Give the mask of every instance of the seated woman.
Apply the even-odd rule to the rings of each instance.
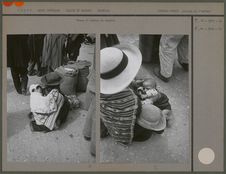
[[[142,110],[142,106],[140,100],[133,91],[133,90],[128,87],[138,72],[141,65],[141,54],[138,48],[132,45],[117,45],[114,47],[110,47],[102,49],[100,54],[101,62],[100,73],[101,71],[100,86],[101,93],[100,100],[100,107],[101,119],[103,123],[101,132],[103,135],[103,129],[107,128],[108,133],[114,138],[114,140],[122,144],[127,145],[134,141],[144,141],[151,137],[153,130],[158,132],[164,130],[165,126],[165,119],[162,115],[160,111],[156,106],[154,110],[151,106],[147,109]],[[149,123],[152,126],[148,126]],[[150,112],[145,112],[148,110]]]
[[[146,79],[142,79],[134,80],[133,81],[130,86],[141,100],[142,105],[148,104],[153,105],[157,107],[161,110],[164,117],[166,118],[168,128],[169,127],[171,127],[174,121],[174,119],[171,108],[171,103],[170,105],[169,99],[166,94],[165,94],[157,89],[157,84],[155,80],[150,78]]]
[[[30,88],[30,94],[31,92],[30,101],[30,105],[31,111],[30,116],[31,120],[30,125],[32,131],[43,131],[47,132],[58,129],[63,122],[65,121],[68,114],[69,108],[69,104],[66,97],[60,92],[60,90],[59,86],[62,81],[63,80],[61,76],[54,72],[52,72],[42,77],[41,81],[45,86],[45,88],[43,88],[39,85],[31,85]]]

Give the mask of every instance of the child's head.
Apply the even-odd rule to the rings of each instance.
[[[29,89],[29,90],[32,95],[33,92],[37,92],[42,94],[42,87],[38,84],[32,84]]]
[[[144,88],[151,89],[156,89],[157,85],[155,81],[152,79],[146,79],[145,81],[144,79],[143,86]]]

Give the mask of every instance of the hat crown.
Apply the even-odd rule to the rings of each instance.
[[[117,67],[119,65],[123,58],[123,53],[120,49],[112,47],[107,47],[109,48],[105,48],[100,51],[101,62],[100,73],[105,73],[110,71]]]
[[[41,82],[46,85],[50,85],[52,86],[57,85],[61,85],[59,84],[63,81],[62,77],[55,72],[52,72],[47,74],[41,78]]]
[[[161,120],[161,116],[160,111],[158,108],[152,107],[152,105],[148,106],[143,106],[144,109],[142,111],[142,115],[143,119],[144,119],[152,123],[155,123],[160,121]]]

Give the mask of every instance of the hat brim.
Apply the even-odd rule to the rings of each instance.
[[[135,77],[139,70],[142,62],[142,56],[140,50],[136,47],[132,45],[122,44],[121,44],[113,46],[121,50],[127,55],[128,59],[128,64],[126,68],[124,69],[122,73],[115,77],[110,79],[104,79],[100,78],[100,92],[103,94],[114,94],[121,91],[127,87],[132,81]]]
[[[62,77],[61,75],[61,80],[57,82],[53,83],[47,83],[46,79],[45,81],[45,77],[44,75],[41,79],[41,83],[47,86],[56,86],[61,84],[64,80]]]
[[[142,127],[150,130],[159,131],[164,130],[166,127],[166,120],[163,115],[162,117],[159,121],[158,124],[156,124],[152,125],[151,123],[141,118],[139,118],[137,119],[137,123]]]
[[[161,115],[161,118],[156,125],[156,123],[151,123],[151,122],[146,120],[141,116],[137,118],[137,123],[142,127],[150,130],[159,131],[164,130],[166,127],[166,120],[165,116]]]

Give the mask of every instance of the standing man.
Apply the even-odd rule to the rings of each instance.
[[[165,82],[168,82],[171,76],[172,76],[174,62],[178,57],[178,61],[185,71],[188,71],[188,62],[189,64],[188,57],[188,36],[186,35],[162,35],[160,41],[159,52],[160,66],[160,70],[159,68],[155,68],[154,70],[154,74],[158,77]]]
[[[28,49],[28,35],[8,35],[7,38],[7,67],[9,67],[11,68],[11,72],[14,84],[15,87],[18,94],[21,94],[26,95],[27,93],[27,87],[28,81],[27,70],[29,58]]]

